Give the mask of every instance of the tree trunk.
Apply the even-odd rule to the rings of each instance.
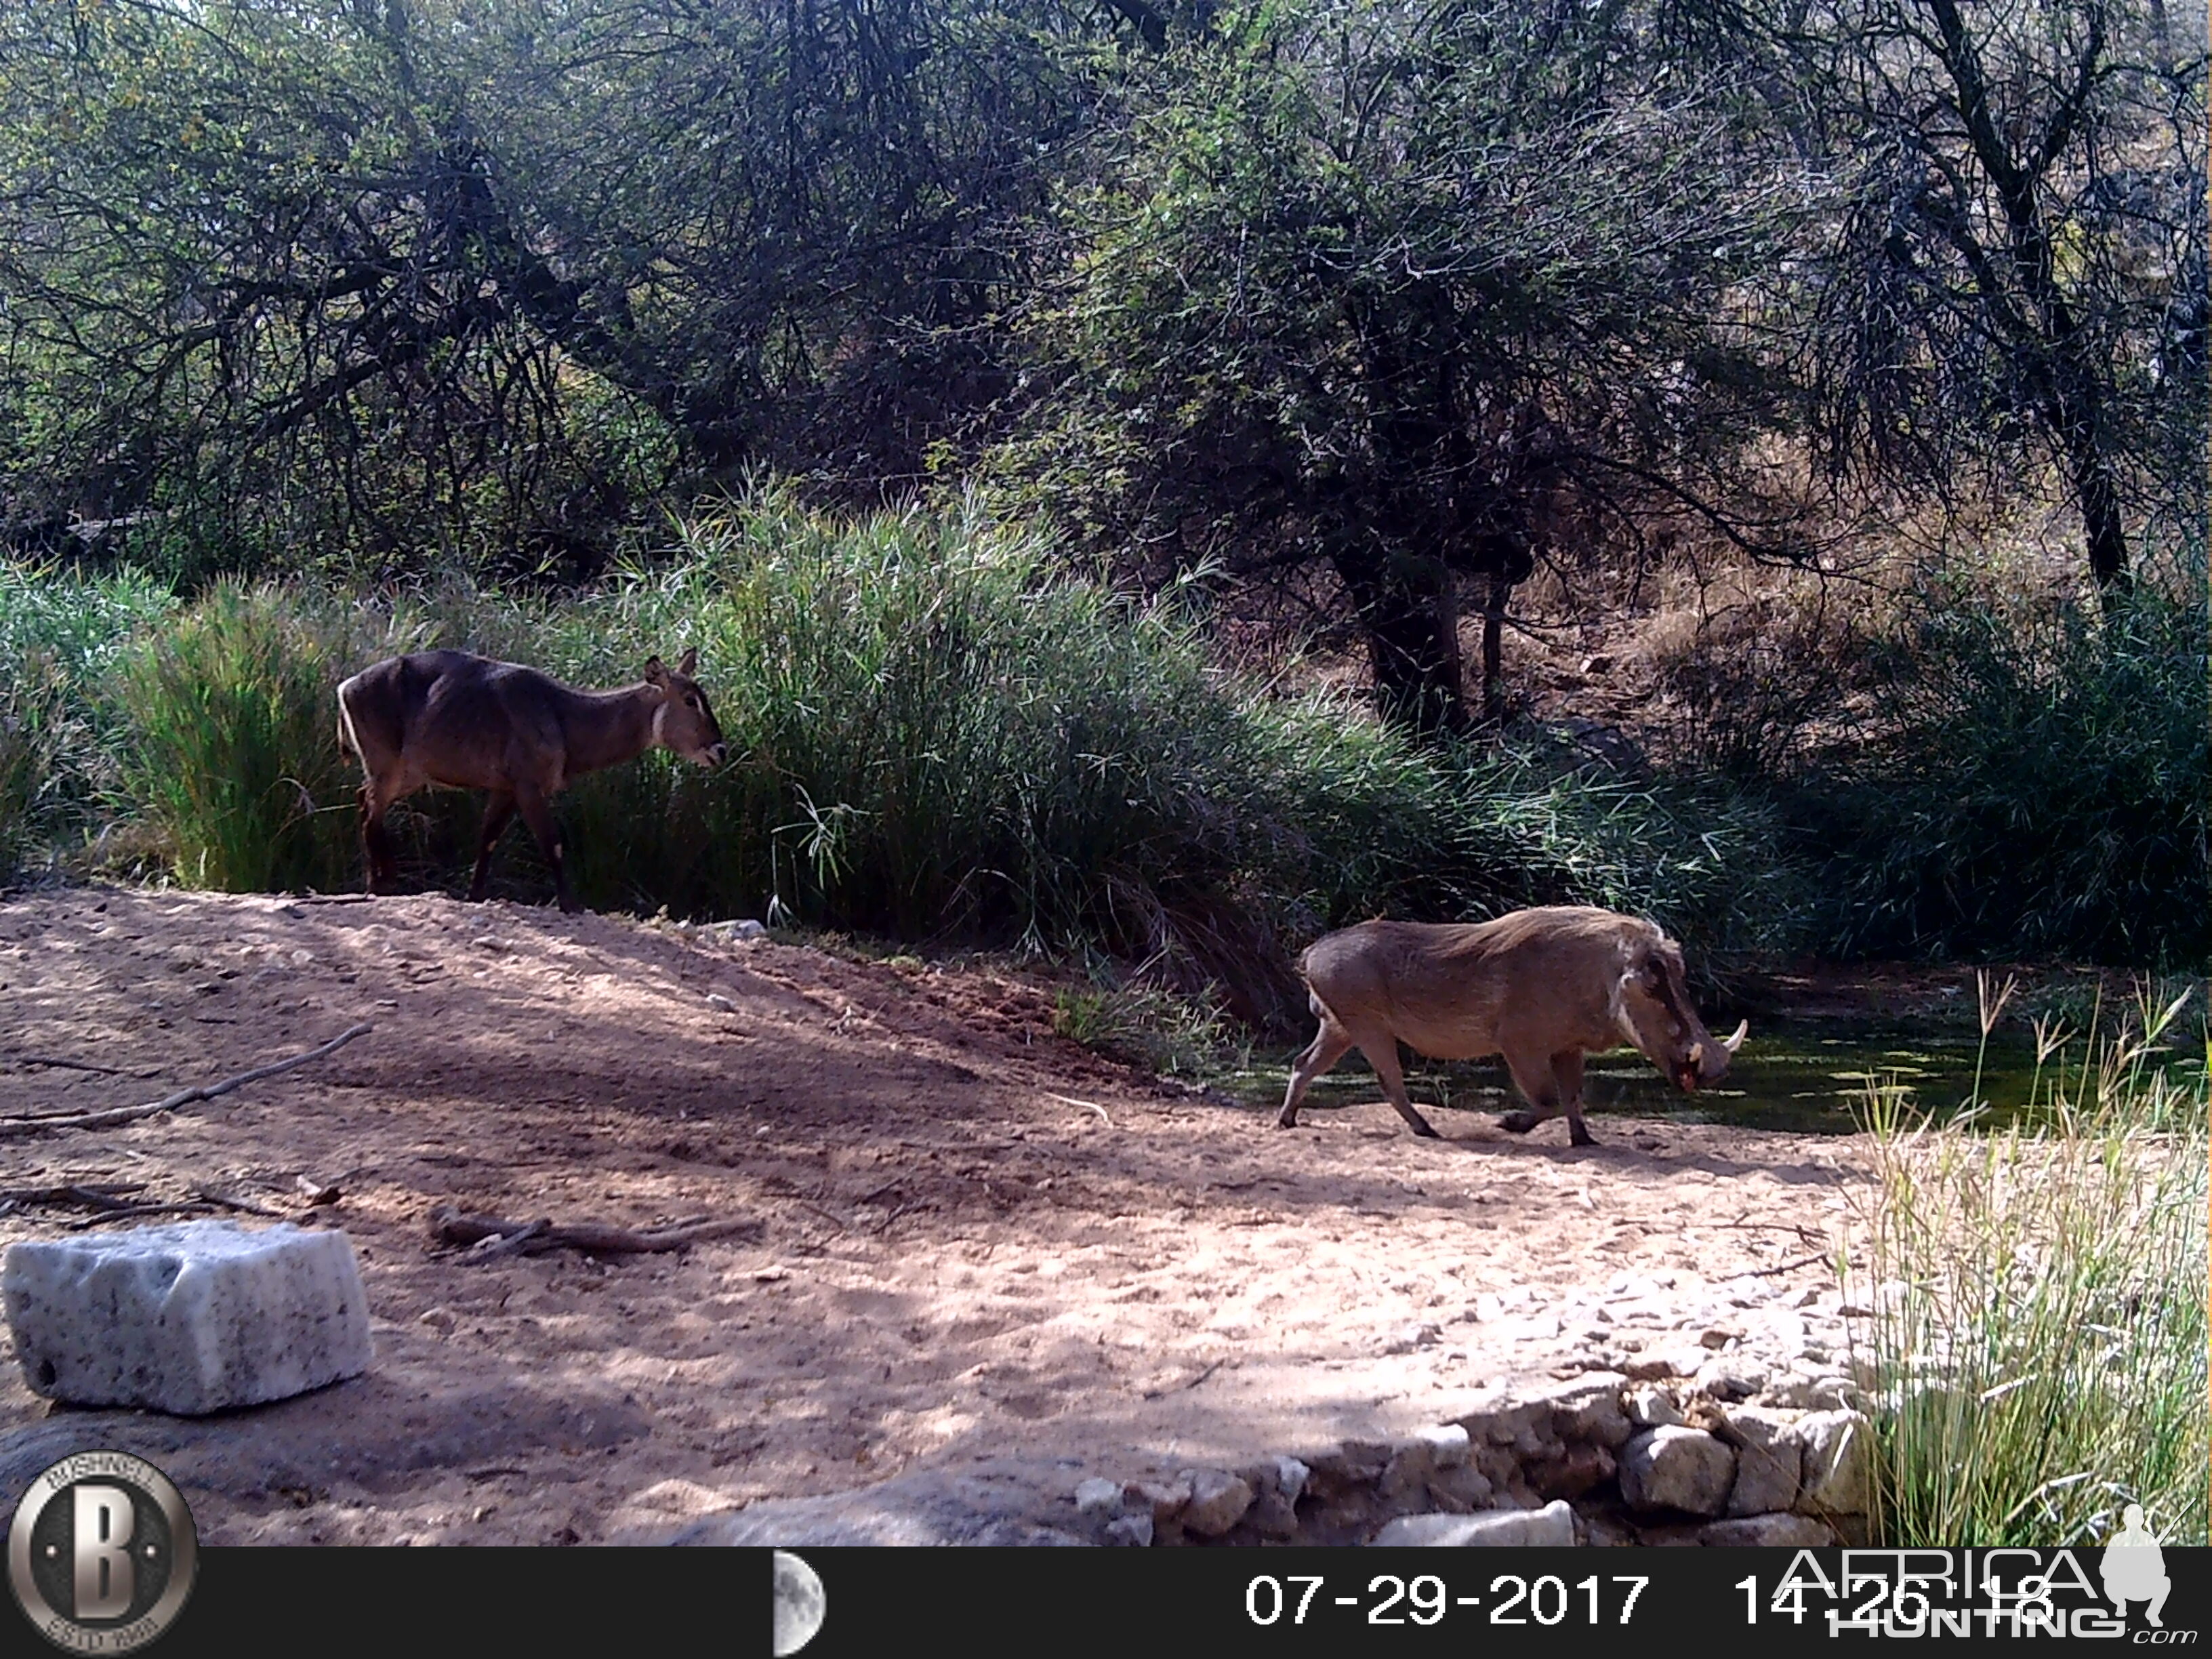
[[[1481,658],[1481,672],[1484,719],[1493,725],[1503,720],[1504,690],[1502,674],[1502,625],[1513,582],[1503,571],[1492,574],[1484,613]]]
[[[1462,665],[1457,637],[1457,614],[1448,574],[1434,568],[1415,570],[1380,556],[1340,556],[1334,562],[1352,598],[1367,638],[1379,703],[1385,717],[1428,737],[1462,730],[1467,720],[1461,694]]]

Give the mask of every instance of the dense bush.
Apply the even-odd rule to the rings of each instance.
[[[1823,904],[1814,925],[1826,948],[1838,954],[2071,955],[2108,963],[2202,966],[2212,951],[2206,879],[2207,653],[2204,606],[2147,589],[2104,617],[2068,605],[2009,608],[1969,592],[1924,594],[1912,624],[1875,659],[1883,731],[1812,770],[1794,801],[1802,831],[1826,854]]]
[[[1929,599],[1869,668],[1883,691],[1880,730],[1779,776],[1620,773],[1539,735],[1421,746],[1381,722],[1350,692],[1278,693],[1212,665],[1200,587],[1140,601],[1065,572],[1043,534],[967,511],[830,520],[767,490],[686,527],[678,557],[564,597],[488,592],[459,580],[361,600],[311,587],[222,584],[181,607],[149,586],[7,574],[0,594],[9,677],[0,689],[0,842],[64,843],[106,812],[147,827],[179,879],[225,888],[350,889],[360,882],[354,769],[337,751],[333,690],[341,677],[392,651],[448,644],[537,664],[576,684],[634,682],[647,657],[695,647],[735,759],[711,774],[659,753],[580,781],[557,801],[576,891],[590,905],[697,916],[758,915],[875,935],[1073,948],[1160,963],[1185,983],[1250,975],[1242,1011],[1262,1019],[1292,1012],[1287,949],[1364,915],[1475,919],[1524,903],[1583,901],[1653,915],[1705,951],[1756,946],[1848,954],[2063,955],[2186,966],[2203,957],[2203,615],[2147,592],[2112,619]],[[472,851],[477,800],[428,791],[393,814],[403,870],[413,882],[459,889]],[[513,830],[494,865],[498,891],[538,899],[549,883],[531,838]]]

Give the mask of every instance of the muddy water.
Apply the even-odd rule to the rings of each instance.
[[[2039,1076],[2033,1038],[2000,1032],[1984,1048],[1978,1034],[1930,1036],[1809,1024],[1754,1030],[1720,1085],[1686,1097],[1631,1049],[1590,1057],[1586,1068],[1585,1107],[1592,1116],[1623,1114],[1807,1133],[1849,1133],[1858,1127],[1875,1092],[1905,1091],[1910,1103],[1941,1117],[1954,1115],[1976,1096],[1978,1060],[1979,1096],[2000,1120],[2050,1096],[2050,1066]],[[1522,1104],[1501,1063],[1492,1061],[1407,1069],[1408,1090],[1418,1107],[1498,1113]],[[1379,1091],[1356,1054],[1313,1085],[1306,1102],[1317,1109],[1374,1102]],[[1219,1079],[1217,1085],[1249,1104],[1279,1105],[1291,1056],[1285,1054],[1273,1063]],[[2203,1058],[2179,1048],[2162,1057],[2177,1074],[2203,1069]],[[2079,1056],[2069,1056],[2069,1079]]]

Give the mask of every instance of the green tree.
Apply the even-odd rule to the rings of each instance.
[[[0,481],[8,520],[149,513],[226,561],[254,546],[286,559],[302,544],[410,562],[428,544],[532,561],[599,531],[665,486],[694,490],[761,464],[860,484],[915,474],[938,427],[1004,389],[990,325],[1023,266],[1015,224],[1040,201],[1042,168],[1079,104],[1082,17],[988,0],[286,0],[280,3],[116,3],[58,8],[21,3],[0,9],[0,412],[11,417]]]
[[[2049,456],[2080,519],[2087,568],[2108,599],[2127,591],[2140,538],[2202,537],[2207,373],[2205,15],[2170,21],[2163,5],[2115,6],[2104,0],[1842,0],[1796,12],[1778,38],[1802,74],[1802,133],[1841,180],[1849,202],[1826,254],[1817,372],[1827,459],[1838,473],[1868,468],[1936,491],[2016,489],[2024,462]]]
[[[1132,75],[1120,119],[1103,124],[1086,173],[1061,198],[1066,276],[1026,320],[1036,365],[1023,434],[997,460],[1104,544],[1179,566],[1217,557],[1245,572],[1326,562],[1360,618],[1385,708],[1427,730],[1462,723],[1457,582],[1474,579],[1485,608],[1486,683],[1495,702],[1497,640],[1510,591],[1543,558],[1574,544],[1644,545],[1689,521],[1767,553],[1792,550],[1791,514],[1778,481],[1759,477],[1754,441],[1789,421],[1786,355],[1768,332],[1787,240],[1812,199],[1802,172],[1766,145],[1736,87],[1665,53],[1622,14],[1466,3],[1419,11],[1355,0],[1320,0],[1227,21]]]

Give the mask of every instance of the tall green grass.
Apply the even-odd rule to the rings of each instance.
[[[107,702],[118,665],[132,635],[167,615],[173,601],[161,586],[131,573],[94,575],[0,560],[0,879],[57,843],[78,839],[95,828],[119,784],[125,732]]]
[[[1801,778],[1790,798],[1801,835],[1824,867],[1814,933],[1836,955],[2062,956],[2120,964],[2202,969],[2212,957],[2212,896],[2207,886],[2207,619],[2200,568],[2191,592],[2176,598],[2148,585],[2110,616],[2069,605],[2009,605],[1989,593],[1954,586],[1924,592],[1905,630],[1882,644],[1875,664],[1875,732]]]
[[[1967,1116],[1937,1127],[1913,1121],[1894,1096],[1876,1097],[1869,1116],[1880,1191],[1865,1224],[1866,1265],[1876,1287],[1869,1329],[1877,1457],[1876,1537],[1893,1545],[2065,1546],[2104,1541],[2130,1501],[2142,1504],[2153,1529],[2169,1544],[2207,1541],[2206,1073],[2159,1065],[2184,998],[2161,1006],[2146,1000],[2118,1031],[2090,1032],[2076,1050],[2060,1030],[2042,1024],[2035,1108],[1996,1131]],[[1984,1034],[1996,1018],[1985,992]]]
[[[588,904],[696,916],[746,915],[902,938],[1017,942],[1181,963],[1187,982],[1367,913],[1478,917],[1523,902],[1577,898],[1644,912],[1707,939],[1766,927],[1781,900],[1774,824],[1723,798],[1662,783],[1631,783],[1539,746],[1435,752],[1415,746],[1341,693],[1275,696],[1212,666],[1200,611],[1189,592],[1139,600],[1066,572],[1042,532],[962,511],[830,520],[769,489],[687,526],[676,557],[558,599],[436,585],[368,604],[307,588],[219,585],[135,644],[120,674],[129,799],[158,827],[181,879],[228,888],[332,887],[358,883],[351,775],[335,750],[336,681],[389,651],[441,643],[533,663],[578,684],[635,681],[648,656],[700,648],[702,677],[738,759],[711,775],[659,753],[578,781],[557,800],[574,888]],[[476,802],[425,794],[398,818],[415,879],[457,887],[468,857]],[[514,834],[494,866],[505,891],[540,896],[546,880],[528,837]]]

